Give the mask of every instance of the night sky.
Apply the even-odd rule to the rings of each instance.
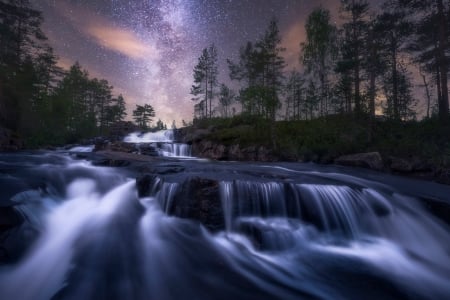
[[[304,23],[308,14],[316,7],[320,5],[332,11],[334,21],[338,21],[339,0],[308,1],[308,0],[140,0],[36,0],[36,7],[43,12],[45,20],[44,29],[59,58],[59,65],[67,69],[76,61],[89,71],[91,77],[106,78],[115,88],[115,94],[122,93],[127,101],[130,117],[132,108],[137,104],[149,103],[156,109],[156,117],[170,125],[174,119],[181,126],[181,120],[192,121],[193,103],[189,94],[192,83],[192,70],[203,48],[215,43],[219,51],[220,71],[220,82],[228,82],[228,70],[225,62],[227,58],[235,58],[241,45],[248,41],[254,41],[263,34],[271,17],[278,17],[283,38],[283,46],[287,48],[285,54],[289,70],[298,66],[300,43],[304,38]]]

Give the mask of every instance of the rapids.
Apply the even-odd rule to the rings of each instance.
[[[170,157],[186,158],[191,157],[191,146],[186,144],[175,142],[174,130],[162,130],[162,131],[143,133],[136,132],[128,135],[124,138],[124,142],[129,143],[140,145],[148,145],[155,149],[159,156]]]
[[[5,300],[90,299],[399,299],[450,299],[450,221],[441,209],[450,207],[450,187],[433,183],[397,177],[364,170],[296,163],[261,164],[198,161],[163,158],[149,166],[143,163],[134,169],[96,167],[87,161],[75,159],[69,152],[49,152],[0,154],[0,298]]]

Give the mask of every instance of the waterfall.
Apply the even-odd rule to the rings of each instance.
[[[140,145],[144,144],[151,145],[156,151],[160,156],[169,157],[177,157],[184,158],[191,157],[191,146],[189,145],[175,142],[174,134],[174,130],[164,130],[160,131],[147,133],[132,133],[124,138],[124,142],[129,143]]]
[[[14,210],[23,215],[25,223],[15,228],[0,227],[0,251],[15,251],[10,242],[16,233],[26,231],[25,224],[31,224],[37,228],[37,237],[18,260],[0,266],[0,294],[2,299],[34,300],[61,299],[231,299],[405,299],[448,299],[450,295],[450,228],[425,210],[417,197],[377,184],[359,185],[349,177],[347,182],[322,178],[318,181],[316,169],[297,177],[276,176],[276,167],[264,174],[252,165],[188,161],[161,163],[163,167],[183,165],[183,172],[165,172],[149,175],[141,182],[128,178],[129,174],[116,169],[100,168],[62,156],[36,157],[0,155],[0,186],[7,201],[0,199],[0,215],[6,216],[4,208],[14,204]],[[23,191],[11,183],[16,178],[29,190]],[[145,188],[137,187],[144,182]]]

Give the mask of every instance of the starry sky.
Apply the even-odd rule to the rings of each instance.
[[[114,87],[115,94],[123,94],[127,102],[129,118],[136,104],[150,104],[155,108],[156,116],[169,125],[174,120],[181,126],[181,120],[191,121],[193,116],[193,103],[189,94],[192,83],[192,71],[202,50],[213,42],[219,50],[220,72],[219,81],[229,82],[226,58],[235,59],[239,48],[248,41],[255,41],[263,34],[271,18],[278,18],[284,46],[287,50],[284,54],[289,69],[299,67],[300,42],[304,40],[304,25],[307,15],[316,7],[320,5],[331,10],[333,15],[333,21],[339,22],[339,0],[141,0],[34,0],[36,8],[42,11],[45,19],[44,30],[59,59],[59,65],[67,69],[77,61],[94,77],[107,79]]]

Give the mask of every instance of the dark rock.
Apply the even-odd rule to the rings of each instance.
[[[109,144],[108,149],[111,151],[121,152],[130,153],[134,152],[137,150],[135,144],[122,142],[114,142]]]
[[[377,152],[371,152],[369,153],[362,153],[342,156],[334,160],[335,164],[356,167],[362,167],[371,169],[376,170],[383,170],[383,161],[380,154]]]
[[[427,210],[428,210],[435,216],[436,216],[449,225],[450,225],[450,204],[447,202],[438,199],[426,198],[420,198],[421,202],[423,203]]]
[[[408,173],[413,171],[413,164],[407,160],[405,159],[395,157],[391,157],[389,158],[390,164],[390,168],[392,171],[404,173]]]
[[[103,158],[104,159],[95,160],[91,163],[95,166],[114,167],[125,167],[130,165],[131,163],[130,161],[126,160],[119,159]]]
[[[111,151],[128,153],[132,153],[137,151],[136,145],[131,143],[127,143],[120,141],[110,142],[109,140],[103,139],[97,139],[95,143],[94,152],[103,151]]]
[[[19,213],[17,211],[14,207],[0,207],[0,232],[4,232],[4,231],[20,225],[24,222],[24,220],[23,216]]]
[[[146,197],[150,196],[151,189],[156,177],[153,175],[146,174],[139,176],[136,180],[136,187],[138,192],[138,196],[141,197]]]
[[[143,145],[139,145],[139,151],[141,155],[154,156],[159,156],[158,152],[155,147],[149,144],[141,144]]]
[[[203,140],[193,144],[193,148],[192,149],[194,156],[218,160],[222,160],[226,158],[227,157],[226,150],[225,146],[214,143],[211,141],[205,140]]]
[[[219,185],[218,181],[196,177],[190,178],[184,182],[175,195],[173,201],[168,209],[169,214],[177,217],[196,220],[203,224],[209,230],[214,231],[223,230],[225,226],[222,206],[220,198]]]
[[[238,144],[235,144],[227,146],[225,145],[216,143],[212,141],[207,140],[203,140],[198,142],[193,142],[192,149],[194,156],[211,159],[218,160],[252,161],[261,161],[265,162],[274,161],[280,160],[274,155],[272,150],[263,146],[254,146],[242,147]]]
[[[197,142],[203,140],[209,135],[211,134],[211,130],[209,129],[196,129],[194,130],[189,130],[191,131],[185,130],[181,130],[175,133],[175,139],[184,143],[188,143]]]
[[[16,134],[10,130],[2,127],[0,127],[0,151],[16,151],[24,148],[24,143],[17,134]]]
[[[435,166],[429,161],[417,158],[416,157],[413,161],[412,165],[413,171],[418,172],[434,172]]]

